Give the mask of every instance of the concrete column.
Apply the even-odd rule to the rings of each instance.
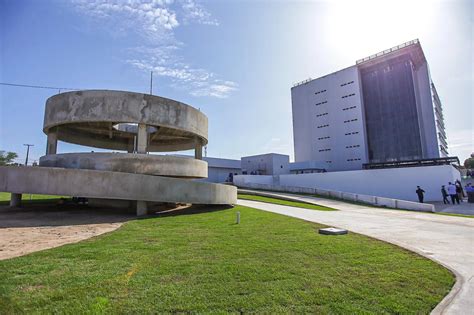
[[[12,193],[11,192],[10,206],[13,207],[17,207],[21,206],[21,204],[22,194]]]
[[[202,160],[202,144],[197,139],[195,146],[195,159]]]
[[[147,143],[148,141],[147,136],[148,138],[147,129],[146,131],[147,127],[146,124],[140,124],[138,125],[137,142],[137,152],[143,154],[147,153]]]
[[[136,210],[136,215],[138,216],[142,216],[147,215],[147,205],[146,201],[139,201],[141,200],[137,201]]]
[[[47,136],[47,145],[46,154],[56,154],[57,152],[57,131],[50,131]]]

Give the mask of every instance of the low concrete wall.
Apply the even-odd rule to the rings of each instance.
[[[418,201],[415,191],[418,185],[422,187],[425,191],[425,201],[442,201],[441,186],[460,178],[460,174],[458,170],[450,165],[443,165],[439,166],[433,166],[364,170],[321,173],[279,175],[277,180],[272,176],[244,175],[234,176],[234,183],[238,186],[245,185],[250,183],[299,187],[316,188],[332,191],[340,191],[363,195],[386,197],[386,198],[413,201]]]
[[[265,190],[296,193],[318,195],[336,198],[349,201],[365,203],[370,205],[386,207],[398,209],[419,211],[426,212],[435,212],[435,207],[431,204],[420,203],[402,200],[381,197],[364,195],[337,191],[332,191],[315,188],[288,186],[273,185],[263,184],[247,183],[236,185],[240,188],[245,188]]]

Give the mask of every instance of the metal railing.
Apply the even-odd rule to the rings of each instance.
[[[295,82],[293,85],[293,87],[295,87],[309,82],[313,80],[310,76],[309,78],[299,82]]]
[[[366,163],[362,165],[364,169],[375,169],[392,168],[411,167],[428,166],[445,165],[460,164],[458,157],[448,157],[444,158],[420,159],[415,160],[397,161],[390,162],[370,163]],[[447,151],[444,152],[447,153]]]
[[[387,54],[412,45],[420,43],[418,39],[415,39],[404,43],[385,50],[367,57],[360,59],[356,61],[356,65],[373,59]]]

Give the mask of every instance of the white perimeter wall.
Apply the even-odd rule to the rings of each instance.
[[[402,168],[397,168],[374,170],[362,170],[338,172],[303,174],[298,174],[274,176],[258,176],[240,175],[234,177],[234,183],[238,186],[245,186],[245,183],[272,184],[286,186],[306,187],[347,192],[413,201],[418,201],[415,191],[418,184],[425,190],[425,201],[442,201],[441,188],[442,185],[447,185],[449,181],[453,182],[461,177],[459,171],[452,166],[448,165],[441,166],[433,166]]]

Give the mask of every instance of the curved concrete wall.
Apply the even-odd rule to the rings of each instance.
[[[84,169],[141,174],[156,175],[174,177],[201,178],[206,178],[208,174],[207,162],[200,160],[181,157],[157,155],[118,153],[68,153],[64,154],[59,154],[47,155],[40,158],[39,163],[40,167],[51,167],[73,169]]]
[[[148,151],[169,151],[193,149],[197,139],[202,146],[208,143],[208,119],[202,112],[188,105],[173,100],[152,95],[121,91],[95,90],[62,93],[51,97],[47,100],[45,112],[43,131],[47,134],[52,130],[58,130],[58,140],[88,146],[109,149],[127,150],[129,140],[134,138],[129,133],[113,128],[114,125],[122,123],[145,124],[149,126],[157,127],[157,132],[150,135]]]
[[[237,189],[233,186],[192,181],[190,180],[156,176],[105,171],[69,169],[42,167],[8,167],[0,167],[0,191],[15,193],[26,193],[77,196],[92,198],[128,200],[138,200],[154,202],[168,202],[202,204],[235,204],[237,200]]]

